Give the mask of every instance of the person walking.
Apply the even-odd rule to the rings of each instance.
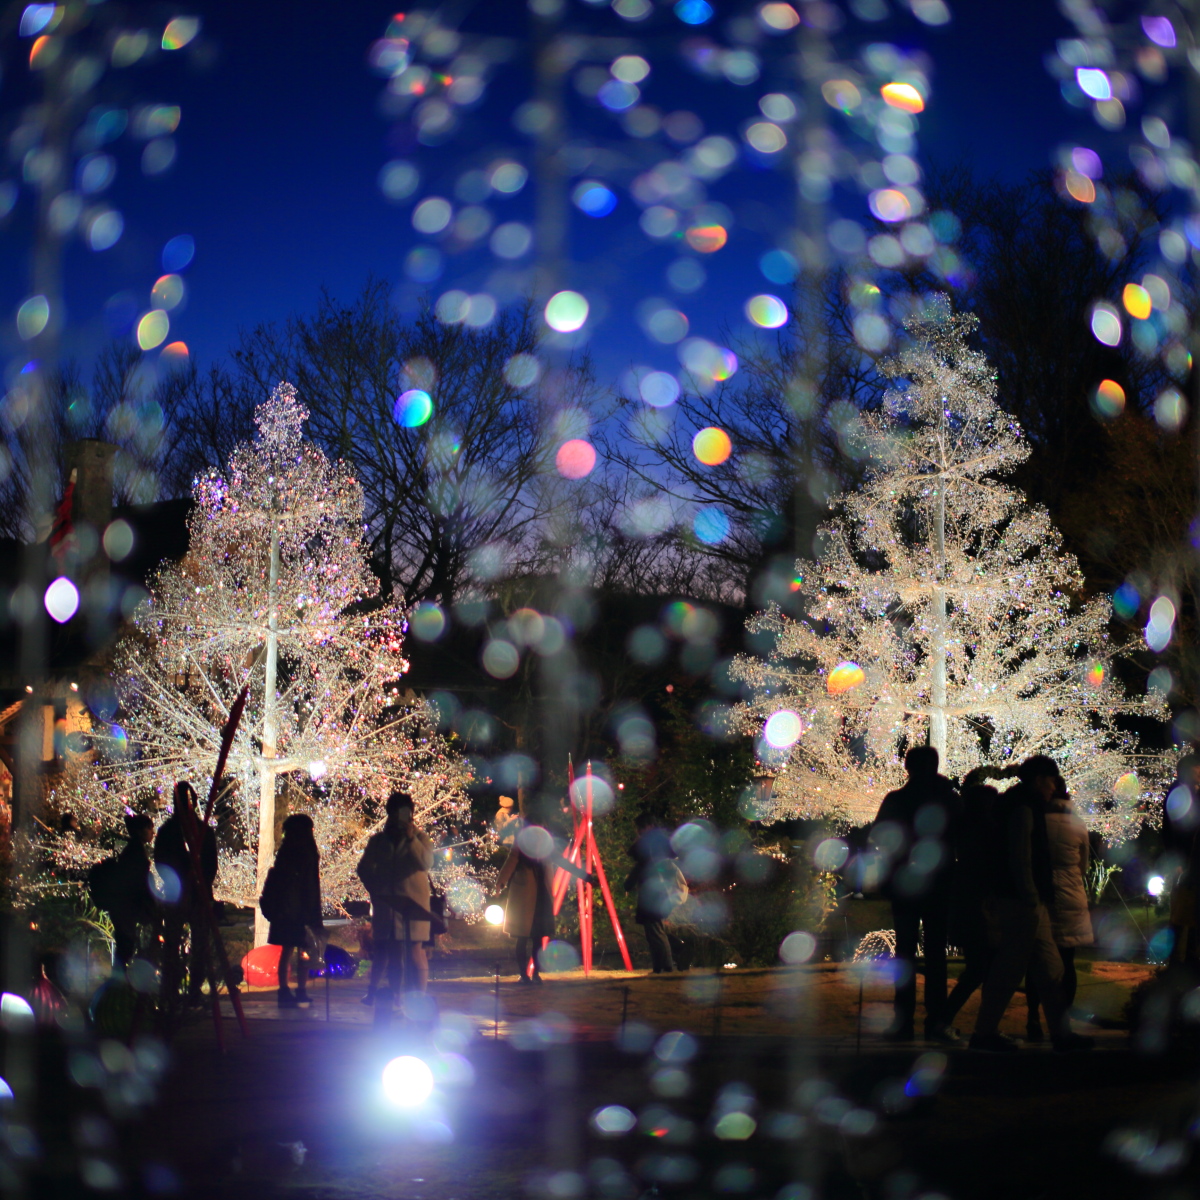
[[[636,922],[642,925],[650,952],[653,974],[672,973],[676,970],[668,936],[665,927],[665,920],[687,897],[687,886],[681,871],[675,862],[676,857],[667,831],[659,827],[648,813],[642,812],[634,819],[638,837],[629,852],[635,865],[624,882],[625,892],[637,890]]]
[[[98,864],[89,874],[89,887],[93,900],[111,919],[114,932],[114,962],[122,968],[126,968],[136,952],[139,925],[155,923],[157,916],[157,909],[150,883],[150,860],[148,848],[153,838],[154,829],[152,820],[146,815],[129,813],[123,818],[129,840],[119,854]]]
[[[1060,989],[1063,1005],[1068,1010],[1073,1006],[1077,991],[1076,948],[1093,944],[1094,935],[1090,917],[1086,884],[1086,876],[1091,857],[1090,839],[1086,825],[1075,812],[1066,788],[1060,788],[1048,803],[1045,817],[1053,886],[1053,899],[1050,909],[1051,930],[1063,968]],[[1042,1042],[1045,1036],[1039,1018],[1040,997],[1035,979],[1027,977],[1027,1041]]]
[[[390,1008],[402,985],[407,991],[425,992],[428,981],[428,962],[424,946],[431,937],[430,872],[434,857],[434,843],[415,823],[415,804],[410,794],[396,790],[387,798],[385,826],[370,838],[356,870],[371,900],[373,953],[371,975],[364,1004],[382,1004]],[[388,988],[379,989],[386,966]]]
[[[1054,1048],[1063,1051],[1092,1049],[1093,1040],[1071,1032],[1061,994],[1062,964],[1053,936],[1049,909],[1054,899],[1053,872],[1045,817],[1048,804],[1063,786],[1056,762],[1047,756],[1034,755],[1018,767],[1018,784],[1003,794],[997,828],[1004,840],[1000,857],[1000,876],[992,911],[996,951],[986,979],[976,1025],[969,1044],[975,1050],[1009,1052],[1018,1049],[1016,1042],[999,1032],[1000,1021],[1023,976],[1031,974],[1046,1012]]]
[[[552,887],[555,870],[561,869],[578,878],[596,884],[599,879],[563,856],[563,846],[556,842],[549,830],[529,822],[522,808],[509,854],[497,877],[496,893],[506,888],[504,932],[516,939],[515,952],[519,982],[526,984],[542,984],[540,953],[544,939],[554,937],[555,927]],[[515,822],[509,822],[506,832],[513,829]]]
[[[962,804],[949,939],[963,951],[964,967],[948,997],[941,1017],[949,1028],[965,1004],[987,977],[994,954],[989,931],[988,912],[996,890],[996,879],[994,847],[997,841],[996,818],[999,796],[998,789],[984,781],[1001,775],[997,769],[984,767],[971,772],[963,782],[961,793]]]
[[[922,928],[924,933],[924,973],[925,1035],[928,1040],[951,1043],[959,1039],[944,1021],[947,980],[946,947],[954,868],[954,846],[961,804],[952,782],[938,773],[939,755],[934,746],[912,747],[905,756],[906,784],[885,796],[869,835],[873,847],[886,861],[883,890],[891,902],[896,936],[894,1022],[883,1036],[890,1041],[913,1040],[917,994],[916,959]]]
[[[269,923],[268,944],[281,947],[278,968],[278,1004],[280,1008],[304,1008],[312,1004],[307,992],[307,970],[302,953],[310,930],[318,945],[324,932],[321,897],[319,851],[315,840],[313,820],[309,815],[298,813],[287,816],[282,826],[282,838],[273,865],[268,873],[260,900],[260,908]],[[295,950],[297,987],[294,994],[288,986],[289,963]]]

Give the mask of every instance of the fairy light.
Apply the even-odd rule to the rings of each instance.
[[[1135,836],[1144,818],[1143,801],[1165,769],[1161,756],[1144,753],[1117,721],[1125,716],[1162,717],[1161,696],[1126,697],[1107,671],[1109,602],[1080,600],[1082,577],[1046,514],[1001,480],[1030,454],[1020,427],[998,406],[994,371],[968,343],[975,321],[940,299],[924,318],[907,323],[913,346],[883,368],[898,383],[884,412],[860,416],[858,434],[875,465],[863,488],[840,497],[844,514],[822,528],[823,558],[806,572],[807,613],[799,620],[772,609],[753,617],[749,628],[777,635],[770,658],[738,657],[732,671],[756,696],[738,711],[747,733],[767,728],[762,753],[778,768],[771,799],[773,818],[821,815],[860,825],[874,816],[884,792],[904,781],[903,751],[924,742],[935,715],[946,720],[944,773],[960,778],[978,765],[1016,763],[1034,752],[1056,757],[1086,822],[1113,843]],[[771,733],[781,711],[798,714],[805,731],[790,746]],[[937,506],[944,502],[945,557],[940,561],[932,535]],[[946,666],[945,699],[934,703],[938,659]],[[936,594],[946,596],[946,617],[937,618]],[[914,539],[909,529],[915,517],[924,532]]]
[[[358,612],[356,603],[377,593],[363,538],[363,491],[346,464],[332,462],[301,434],[307,413],[289,384],[280,384],[256,413],[258,439],[235,450],[225,472],[212,472],[197,481],[188,555],[180,563],[164,565],[150,582],[150,595],[133,616],[133,631],[117,645],[112,683],[121,705],[105,704],[86,685],[82,695],[93,712],[92,752],[76,756],[53,797],[54,806],[75,812],[84,824],[120,831],[127,805],[143,810],[166,807],[174,781],[187,778],[206,792],[230,703],[248,679],[251,695],[230,755],[229,773],[239,784],[233,799],[231,848],[223,849],[216,892],[226,901],[252,906],[257,895],[258,784],[265,713],[263,646],[269,623],[268,586],[271,532],[279,534],[280,560],[276,601],[279,653],[275,771],[288,779],[289,805],[312,814],[322,855],[322,891],[333,906],[363,895],[353,869],[392,789],[405,788],[415,797],[418,823],[438,841],[464,845],[465,853],[438,857],[435,873],[444,884],[477,878],[471,863],[483,861],[489,836],[467,834],[469,767],[438,734],[427,704],[397,686],[409,666],[402,653],[406,613],[389,603]],[[46,848],[57,868],[82,867],[98,847],[46,834]]]

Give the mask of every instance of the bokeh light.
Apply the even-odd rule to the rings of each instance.
[[[181,16],[170,20],[166,26],[162,35],[161,46],[162,50],[173,51],[181,49],[189,44],[198,35],[201,25],[200,18],[192,16]]]
[[[800,716],[792,710],[779,710],[768,716],[764,726],[764,736],[769,745],[777,749],[784,749],[794,744],[802,736],[803,728]]]
[[[753,324],[762,328],[779,328],[786,324],[788,317],[787,307],[779,297],[769,294],[759,294],[747,301],[745,308],[747,319]]]
[[[550,298],[545,307],[545,321],[550,328],[559,333],[567,333],[579,331],[586,323],[589,313],[589,304],[585,297],[576,291],[565,290],[557,293]]]
[[[1075,73],[1076,81],[1081,91],[1091,99],[1099,101],[1106,101],[1112,99],[1112,89],[1110,80],[1106,72],[1098,68],[1078,67]]]
[[[1093,411],[1101,418],[1111,420],[1121,415],[1126,405],[1126,394],[1121,385],[1112,379],[1104,379],[1097,387],[1092,397],[1091,404]]]
[[[178,340],[164,345],[160,353],[160,359],[167,367],[181,367],[186,365],[190,356],[189,348],[184,341]]]
[[[907,196],[902,191],[892,188],[886,188],[872,191],[867,200],[872,213],[880,220],[889,223],[893,223],[905,220],[912,214],[912,206]]]
[[[1095,688],[1099,688],[1103,684],[1105,676],[1105,672],[1103,664],[1099,662],[1094,662],[1089,667],[1086,674],[1086,678],[1089,685]]]
[[[707,545],[718,545],[728,537],[731,525],[728,515],[721,508],[709,507],[698,512],[693,519],[693,531],[698,540]]]
[[[148,351],[161,345],[166,339],[169,333],[170,325],[168,314],[161,309],[153,309],[142,316],[137,325],[136,340],[139,347],[144,351]]]
[[[195,240],[191,235],[181,234],[170,239],[164,246],[161,257],[162,269],[169,274],[184,270],[192,261],[195,254]]]
[[[700,253],[715,253],[726,245],[728,238],[727,230],[719,224],[695,226],[686,229],[685,238],[690,247]]]
[[[668,407],[676,401],[680,394],[679,382],[674,375],[660,371],[652,371],[643,377],[639,384],[639,393],[642,400],[653,407],[660,408]]]
[[[382,1086],[386,1098],[397,1107],[408,1108],[418,1107],[428,1099],[434,1089],[434,1077],[431,1069],[424,1061],[414,1056],[405,1055],[391,1060],[384,1068],[382,1074]]]
[[[1130,283],[1125,286],[1122,293],[1122,303],[1127,312],[1133,317],[1142,320],[1149,318],[1152,310],[1152,302],[1149,292],[1143,287],[1137,284]]]
[[[177,274],[167,274],[160,277],[153,286],[151,293],[151,301],[155,308],[170,311],[177,307],[183,300],[185,293],[185,288],[182,278]]]
[[[504,910],[499,904],[492,904],[487,906],[484,912],[484,919],[489,925],[496,926],[500,926],[504,920]]]
[[[919,91],[909,82],[888,82],[880,88],[880,94],[884,101],[890,106],[911,114],[918,114],[922,112],[925,106],[924,99]]]
[[[42,333],[48,324],[50,315],[50,304],[44,295],[34,295],[25,300],[17,310],[16,321],[18,333],[22,340],[28,341]]]
[[[827,693],[831,695],[839,695],[856,688],[865,681],[865,673],[859,664],[849,661],[845,661],[838,664],[831,670],[826,683]]]
[[[1140,795],[1141,788],[1137,775],[1133,772],[1128,772],[1121,775],[1116,781],[1113,787],[1114,797],[1126,803],[1135,802]]]
[[[565,478],[575,480],[586,477],[594,469],[597,460],[596,451],[589,441],[577,438],[566,441],[558,449],[555,460],[557,471]]]
[[[1090,322],[1093,334],[1100,343],[1114,348],[1120,343],[1122,334],[1122,322],[1117,310],[1109,303],[1102,301],[1093,306]]]
[[[79,593],[74,583],[65,577],[57,577],[47,588],[44,595],[44,606],[49,615],[58,623],[65,623],[73,617],[79,608]]]
[[[719,465],[727,461],[732,451],[732,440],[722,428],[711,426],[699,431],[693,436],[692,447],[695,457],[703,464],[709,466]]]
[[[611,213],[616,207],[617,197],[607,186],[595,180],[585,180],[576,186],[572,194],[573,203],[585,214],[594,218],[601,218]]]
[[[436,641],[446,628],[446,615],[438,604],[431,602],[422,602],[416,606],[409,619],[410,627],[414,635],[420,640],[428,642]]]
[[[426,423],[433,414],[433,402],[428,392],[422,389],[409,389],[398,397],[393,408],[393,416],[397,423],[406,428],[416,428]]]

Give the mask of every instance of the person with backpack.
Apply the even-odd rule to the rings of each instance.
[[[431,939],[431,886],[429,872],[434,860],[434,842],[416,825],[414,800],[407,792],[395,791],[387,798],[385,827],[370,838],[356,870],[371,900],[373,952],[371,977],[363,1003],[390,1006],[403,981],[409,991],[425,992],[428,982],[428,962],[424,945]],[[378,989],[386,965],[389,988]]]
[[[318,943],[324,931],[322,912],[319,851],[315,841],[313,820],[308,814],[294,813],[283,821],[281,841],[264,885],[259,907],[269,923],[268,944],[281,946],[278,973],[278,1004],[280,1008],[307,1008],[311,1003],[306,988],[307,974],[302,952],[310,929]],[[289,963],[295,950],[297,987],[294,994],[288,986]]]
[[[939,753],[933,746],[910,747],[904,759],[908,782],[885,796],[870,831],[871,842],[886,864],[883,890],[891,902],[894,920],[896,973],[893,1023],[883,1037],[892,1042],[913,1040],[917,993],[916,960],[922,929],[924,936],[924,965],[925,1039],[949,1043],[959,1040],[957,1033],[946,1025],[944,1014],[947,984],[947,938],[955,865],[955,847],[961,807],[959,796],[950,780],[938,773]]]
[[[136,950],[139,925],[154,924],[157,918],[157,909],[150,883],[150,861],[148,849],[154,832],[152,819],[142,814],[127,813],[124,819],[128,840],[120,853],[97,864],[89,874],[89,890],[94,904],[109,915],[114,928],[114,961],[122,968],[127,967]]]
[[[676,857],[667,831],[657,826],[650,814],[643,812],[634,820],[638,836],[629,853],[635,864],[624,883],[625,892],[637,891],[636,922],[643,927],[650,954],[653,973],[673,973],[676,969],[668,936],[665,927],[665,921],[675,909],[687,899],[688,891],[684,876],[675,861]]]

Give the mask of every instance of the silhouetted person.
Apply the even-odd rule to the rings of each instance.
[[[416,827],[414,800],[407,793],[396,791],[389,796],[386,806],[386,821],[383,829],[371,837],[356,870],[371,899],[373,952],[371,977],[364,1003],[391,1003],[403,983],[409,991],[425,992],[429,976],[425,945],[431,937],[430,886],[429,870],[434,860],[434,845],[429,836]],[[389,989],[381,993],[378,987],[386,965]]]
[[[1200,756],[1187,753],[1177,763],[1176,777],[1164,801],[1162,816],[1162,834],[1165,853],[1173,860],[1174,868],[1178,873],[1171,890],[1170,926],[1173,936],[1171,963],[1200,963],[1200,945],[1198,941],[1198,889],[1200,885]]]
[[[273,865],[264,884],[260,907],[270,924],[267,944],[281,946],[278,970],[278,1007],[307,1007],[311,1002],[307,993],[307,969],[304,964],[303,951],[310,929],[318,942],[323,929],[318,846],[315,841],[313,819],[306,814],[292,814],[282,823],[282,837]],[[288,985],[288,967],[295,950],[297,987],[294,995]]]
[[[624,884],[626,892],[637,890],[636,922],[642,925],[647,941],[654,973],[675,972],[675,966],[668,936],[665,927],[665,920],[686,896],[686,891],[680,887],[683,877],[674,861],[676,857],[667,831],[657,826],[649,813],[640,813],[634,822],[639,836],[629,852],[634,865]]]
[[[997,894],[992,911],[996,952],[986,982],[970,1048],[993,1051],[1016,1051],[1016,1043],[999,1032],[999,1023],[1023,976],[1031,976],[1044,1006],[1056,1050],[1090,1049],[1093,1041],[1070,1032],[1061,990],[1062,961],[1054,941],[1049,910],[1054,898],[1053,871],[1045,818],[1048,804],[1064,786],[1055,761],[1044,754],[1028,758],[1018,769],[1019,783],[1001,795],[998,829],[1003,838]]]
[[[127,844],[118,855],[99,864],[90,872],[89,881],[93,898],[97,905],[109,914],[114,930],[114,958],[121,967],[127,967],[136,950],[139,925],[153,924],[157,917],[157,908],[150,884],[150,861],[148,848],[153,836],[153,822],[145,815],[127,814],[124,819],[128,837]]]
[[[185,925],[190,929],[190,953],[188,957],[188,1000],[199,1000],[207,958],[208,930],[200,912],[201,894],[197,889],[192,861],[185,842],[181,814],[186,806],[200,831],[199,855],[201,876],[210,891],[218,872],[218,850],[214,831],[204,823],[196,809],[196,796],[191,784],[181,781],[175,785],[172,814],[161,825],[154,839],[154,863],[162,879],[164,895],[162,993],[164,997],[176,995],[181,985],[184,968],[183,949]]]
[[[970,997],[986,980],[994,954],[988,923],[987,909],[996,891],[995,846],[997,840],[996,815],[999,794],[996,788],[985,783],[989,767],[969,773],[961,790],[962,807],[957,846],[957,863],[954,882],[950,941],[964,952],[964,967],[945,1004],[942,1020],[949,1026]]]
[[[82,832],[78,817],[71,811],[67,811],[61,814],[59,821],[59,832],[64,838],[70,836],[79,837]]]
[[[513,832],[511,850],[497,877],[496,891],[506,888],[504,931],[516,939],[515,955],[520,983],[541,984],[540,959],[543,940],[554,937],[555,927],[552,888],[555,871],[561,869],[578,878],[598,883],[596,878],[562,856],[563,846],[553,838],[549,830],[529,822],[522,807],[521,815],[506,826],[505,833]]]
[[[946,948],[954,869],[954,844],[961,800],[950,781],[938,773],[939,757],[936,748],[926,746],[910,748],[905,758],[908,782],[885,796],[870,832],[871,843],[888,861],[883,890],[891,900],[896,938],[895,1020],[884,1037],[898,1041],[913,1039],[917,991],[915,965],[922,926],[924,931],[925,1001],[925,1037],[940,1041],[957,1041],[957,1036],[944,1021],[947,977]]]
[[[1069,1011],[1075,1000],[1078,984],[1075,963],[1076,948],[1093,944],[1094,935],[1090,917],[1086,884],[1086,876],[1091,857],[1090,837],[1086,826],[1076,814],[1069,796],[1064,789],[1049,800],[1045,817],[1051,862],[1054,898],[1050,908],[1051,930],[1063,967],[1060,991],[1064,1007]],[[1027,977],[1027,1040],[1037,1042],[1045,1039],[1039,1018],[1040,998],[1035,980]]]

